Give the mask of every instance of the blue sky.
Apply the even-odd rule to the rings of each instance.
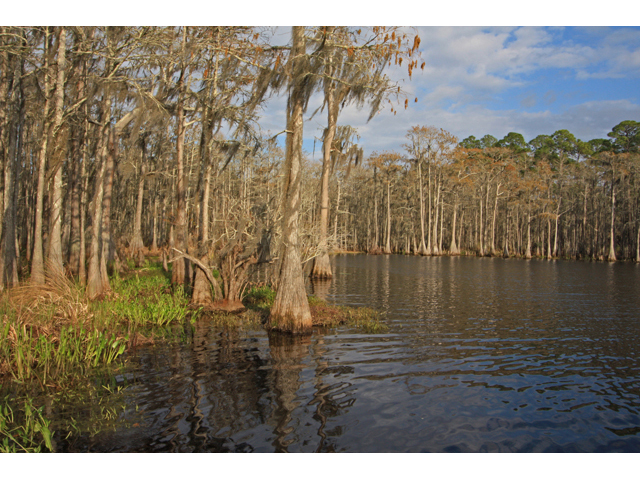
[[[416,27],[421,39],[421,55],[426,64],[424,72],[415,73],[410,82],[403,70],[390,70],[389,75],[403,86],[411,100],[409,110],[400,109],[394,116],[388,107],[370,122],[366,123],[368,111],[347,106],[340,116],[339,122],[358,127],[365,152],[400,149],[407,131],[412,125],[432,125],[450,131],[460,139],[473,135],[479,138],[486,134],[501,138],[511,131],[522,133],[527,141],[540,134],[551,134],[559,129],[567,129],[583,140],[605,137],[612,127],[624,120],[640,120],[640,28],[636,27]],[[265,110],[262,127],[275,133],[284,129],[284,98],[272,98]],[[325,121],[323,114],[305,123],[305,147],[311,154],[314,136],[319,137]],[[309,113],[321,103],[321,96],[310,101]],[[319,158],[319,148],[317,144],[314,157]],[[418,97],[418,103],[413,103],[413,97]]]
[[[430,125],[448,130],[460,139],[473,135],[479,138],[486,134],[501,138],[511,131],[522,133],[527,141],[540,134],[551,134],[559,129],[567,129],[583,140],[605,137],[612,127],[625,119],[640,121],[640,26],[606,27],[640,22],[639,2],[623,0],[611,5],[598,4],[598,9],[564,0],[539,0],[534,4],[503,0],[430,2],[407,0],[393,4],[375,1],[367,3],[332,0],[306,4],[295,0],[269,2],[246,0],[240,4],[213,2],[185,2],[182,8],[149,8],[147,2],[112,0],[108,9],[94,7],[87,10],[85,3],[78,0],[55,2],[37,0],[27,13],[19,4],[9,4],[7,24],[59,24],[192,25],[196,24],[259,25],[322,24],[328,25],[427,24],[440,26],[416,27],[421,39],[421,55],[426,64],[424,72],[415,72],[410,82],[404,70],[389,70],[389,75],[403,86],[411,100],[417,96],[419,101],[393,115],[387,107],[370,122],[365,122],[369,113],[349,106],[340,114],[339,123],[352,125],[358,129],[365,152],[400,149],[408,129],[415,125]],[[286,98],[272,97],[266,106],[260,123],[263,130],[273,134],[284,130]],[[311,155],[314,137],[320,137],[325,123],[324,113],[305,123],[305,148]],[[288,26],[277,29],[277,43],[289,41]],[[310,101],[309,114],[321,104],[321,96]],[[454,27],[446,25],[499,25]],[[538,27],[530,25],[555,25],[550,27]],[[515,28],[507,25],[529,25]],[[561,25],[583,25],[569,28]]]

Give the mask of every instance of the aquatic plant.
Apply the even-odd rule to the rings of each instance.
[[[50,429],[50,421],[44,417],[42,413],[43,407],[35,408],[32,399],[27,398],[22,401],[22,408],[15,412],[9,403],[9,399],[7,395],[0,404],[0,448],[0,453],[6,453],[31,452],[35,453],[44,451],[44,447],[51,452],[55,450],[52,441],[53,433]]]

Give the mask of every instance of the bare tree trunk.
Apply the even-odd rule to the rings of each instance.
[[[444,203],[442,203],[440,209],[440,225],[438,241],[438,249],[441,254],[443,251],[442,245],[444,229]]]
[[[525,252],[525,258],[527,259],[531,259],[532,255],[531,254],[531,216],[530,212],[528,212],[527,221],[527,244]]]
[[[640,222],[638,222],[637,230],[636,243],[636,252],[635,261],[640,264]]]
[[[422,162],[420,158],[418,161],[419,190],[420,198],[419,197],[420,204],[420,224],[421,232],[420,241],[421,239],[419,253],[425,255],[427,252],[427,248],[425,242],[425,221],[424,202],[424,198],[422,178],[422,170],[421,166]]]
[[[457,195],[456,197],[453,208],[452,228],[451,233],[451,241],[449,250],[451,255],[459,255],[459,250],[458,246],[456,242],[456,230],[457,208]]]
[[[176,200],[177,210],[175,226],[175,236],[176,248],[183,253],[187,253],[186,216],[186,195],[185,176],[184,153],[185,129],[185,117],[183,105],[184,98],[182,79],[179,87],[181,91],[178,102],[177,133],[177,148],[176,159],[177,169]],[[189,284],[187,260],[183,258],[174,262],[172,268],[172,284],[177,285]]]
[[[374,167],[374,219],[373,217],[374,225],[374,234],[375,236],[373,250],[378,251],[379,249],[379,232],[378,211],[377,178],[376,171],[376,167]]]
[[[138,182],[138,187],[136,208],[136,212],[134,222],[134,227],[133,236],[131,244],[131,251],[139,267],[141,263],[140,261],[144,256],[142,252],[144,245],[142,237],[142,215],[144,195],[144,190],[146,170],[144,162],[144,149],[143,147],[141,157],[140,176]]]
[[[78,275],[82,284],[86,282],[85,264],[86,259],[83,255],[85,248],[84,243],[84,217],[86,209],[83,203],[86,193],[85,180],[84,176],[86,160],[86,141],[88,126],[87,107],[85,102],[82,108],[81,125],[71,129],[72,141],[71,140],[72,149],[71,158],[72,162],[71,171],[71,193],[70,197],[71,209],[68,267],[71,274]],[[76,63],[74,70],[77,78],[76,91],[76,101],[86,96],[86,60],[82,59]]]
[[[549,218],[547,218],[547,249],[546,257],[547,259],[551,259],[551,223]]]
[[[428,255],[432,255],[432,192],[431,169],[431,163],[429,163],[428,172],[428,206],[427,213],[428,219],[427,232],[428,230],[427,248],[425,254]]]
[[[507,211],[505,212],[504,235],[503,255],[506,259],[510,256],[509,251],[509,213],[508,208],[507,206]]]
[[[152,237],[151,252],[157,252],[158,247],[158,243],[157,239],[158,231],[157,225],[158,221],[158,198],[157,193],[154,196],[154,208],[152,222]]]
[[[303,116],[305,101],[303,89],[305,80],[299,73],[299,64],[304,60],[300,59],[305,53],[304,27],[294,26],[292,30],[291,72],[295,75],[289,101],[289,114],[287,120],[285,178],[283,192],[283,242],[276,297],[270,315],[270,323],[272,328],[293,333],[305,333],[311,330],[312,320],[304,284],[304,280],[298,248],[298,221],[300,205],[302,141],[303,131]]]
[[[615,250],[615,204],[616,198],[615,187],[615,183],[612,178],[611,189],[611,206],[610,223],[610,237],[609,248],[608,261],[612,262],[617,260]]]
[[[88,178],[85,178],[85,164],[86,154],[83,153],[83,157],[80,177],[83,183],[83,187],[80,198],[80,230],[79,232],[80,236],[79,253],[78,276],[81,285],[86,285],[87,280],[86,267],[86,239],[85,235],[86,211],[86,201],[88,185]],[[86,149],[83,145],[83,152]]]
[[[45,96],[45,102],[42,120],[42,134],[41,145],[38,157],[38,174],[36,191],[35,212],[35,217],[33,239],[33,249],[31,269],[31,282],[35,284],[43,284],[45,280],[44,271],[43,230],[43,214],[45,182],[46,165],[50,125],[49,117],[52,85],[53,82],[49,64],[50,36],[49,30],[47,27],[44,42],[44,46]]]
[[[103,270],[100,265],[104,262],[103,247],[103,207],[105,192],[105,181],[107,174],[107,165],[110,156],[111,124],[111,100],[109,88],[105,88],[102,109],[102,123],[99,133],[96,160],[97,161],[94,191],[91,208],[91,238],[87,277],[87,295],[91,298],[101,296],[110,290],[107,277],[105,285],[105,277],[101,274],[106,271],[106,264]]]
[[[341,182],[339,179],[337,183],[338,185],[337,192],[336,207],[335,212],[334,227],[334,231],[333,238],[334,236],[334,241],[337,245],[338,241],[338,230],[339,212],[341,196]]]
[[[332,278],[332,272],[328,252],[328,245],[329,197],[329,179],[331,171],[331,150],[337,126],[337,120],[338,112],[336,107],[335,90],[328,85],[325,92],[325,97],[327,101],[328,119],[327,129],[323,139],[323,165],[321,177],[320,210],[320,236],[318,250],[318,255],[314,260],[314,264],[311,273],[311,277],[318,278]],[[338,217],[337,208],[336,209],[336,226]]]
[[[496,193],[493,212],[492,225],[492,231],[491,244],[490,251],[493,256],[496,250],[495,245],[495,240],[496,222],[497,218],[498,204],[499,192],[501,184],[498,182],[496,189]]]
[[[101,229],[102,241],[102,251],[100,257],[100,275],[102,280],[103,290],[103,294],[111,290],[108,275],[108,263],[114,260],[115,256],[115,247],[111,233],[111,210],[113,185],[115,174],[116,146],[115,130],[112,126],[108,131],[107,144],[107,154],[105,166],[104,185],[104,192],[102,202],[102,225]]]
[[[554,237],[554,241],[552,253],[553,258],[558,256],[558,228],[562,198],[560,197],[558,201],[558,205],[556,211],[555,226]]]
[[[387,184],[387,218],[386,237],[384,253],[387,254],[391,254],[391,220],[390,197],[390,180]]]
[[[51,166],[54,170],[51,188],[51,194],[49,226],[49,237],[47,257],[48,268],[59,274],[63,273],[62,234],[62,170],[64,158],[64,139],[61,139],[60,130],[62,123],[64,100],[64,83],[66,63],[65,59],[66,49],[66,27],[60,27],[58,33],[57,76],[55,96],[56,100],[52,137],[54,148]]]
[[[0,154],[4,163],[4,197],[1,205],[0,236],[0,292],[5,286],[12,287],[18,285],[18,253],[16,233],[17,199],[17,187],[19,178],[19,153],[22,149],[22,138],[24,126],[24,101],[22,93],[21,78],[23,71],[23,58],[18,58],[15,71],[9,72],[12,68],[6,51],[2,53],[1,74],[5,74],[0,91],[0,99],[3,103],[0,124],[0,130],[2,137],[0,144]],[[8,83],[12,84],[10,88]]]
[[[110,99],[106,99],[104,111],[105,124],[101,129],[99,141],[99,153],[96,158],[98,162],[95,183],[94,195],[92,201],[92,207],[91,218],[92,222],[87,281],[87,295],[91,298],[95,298],[103,294],[106,291],[100,271],[100,266],[102,247],[101,243],[102,239],[102,223],[104,188],[104,183],[108,140],[103,138],[109,134],[109,123],[105,120],[109,118],[110,103]]]
[[[484,232],[483,211],[483,207],[484,201],[482,192],[482,188],[481,186],[480,197],[480,213],[478,234],[479,238],[479,255],[482,256],[484,255]],[[487,188],[488,190],[488,185]]]

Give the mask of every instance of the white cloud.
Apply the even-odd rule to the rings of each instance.
[[[632,78],[640,75],[640,32],[636,29],[584,28],[567,33],[564,28],[516,27],[419,27],[424,72],[415,70],[410,82],[403,67],[394,67],[388,71],[389,76],[400,83],[408,94],[409,107],[406,111],[399,105],[397,115],[391,114],[389,107],[367,124],[369,110],[348,106],[340,114],[339,123],[357,127],[366,153],[390,149],[400,150],[407,130],[413,125],[432,125],[450,131],[461,139],[470,135],[478,137],[489,134],[500,138],[511,131],[522,133],[528,141],[539,134],[549,134],[565,128],[584,140],[603,137],[620,121],[640,118],[640,107],[635,99],[596,101],[592,98],[579,96],[579,90],[571,91],[540,89],[540,80],[535,76],[541,69],[551,69],[547,74],[587,80],[594,77],[612,78],[618,76]],[[559,98],[568,103],[561,111],[522,112],[518,103],[507,109],[492,106],[503,93],[525,86],[517,96],[525,107],[556,105]],[[284,129],[286,98],[273,98],[262,122],[263,128],[276,133]],[[305,136],[307,148],[325,125],[325,114],[320,114],[305,124]],[[309,114],[322,102],[319,95],[310,101]],[[416,105],[413,100],[416,96],[420,99]]]

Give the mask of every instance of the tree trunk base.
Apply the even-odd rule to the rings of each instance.
[[[213,305],[213,300],[210,283],[205,274],[199,267],[196,271],[191,299],[191,303],[196,305],[207,306]]]
[[[228,313],[236,313],[234,314],[245,312],[246,308],[241,301],[237,300],[230,300],[224,299],[224,300],[213,302],[212,309],[216,311],[222,311]]]
[[[332,271],[329,257],[328,253],[324,253],[314,259],[314,264],[310,276],[312,278],[324,279],[328,279],[332,278]]]

